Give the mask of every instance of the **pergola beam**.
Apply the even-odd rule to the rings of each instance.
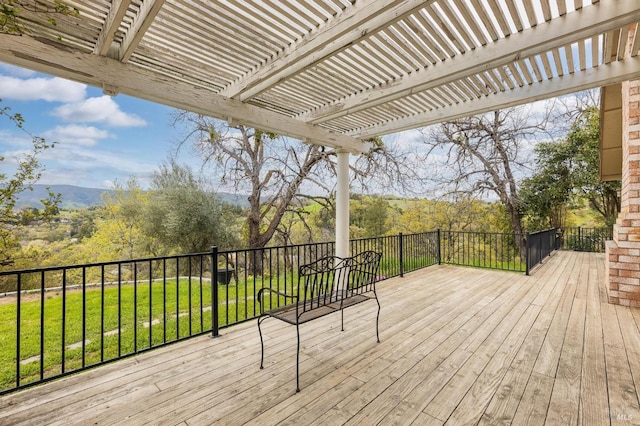
[[[314,124],[324,122],[380,105],[413,94],[453,82],[463,77],[510,64],[517,58],[524,58],[545,53],[555,47],[564,45],[640,21],[640,11],[637,0],[603,0],[590,7],[581,9],[532,28],[458,56],[446,61],[408,75],[400,81],[391,82],[382,87],[365,91],[338,101],[319,109],[295,117]]]
[[[623,81],[636,79],[640,78],[640,57],[636,56],[602,65],[576,73],[567,74],[542,83],[535,83],[524,87],[485,96],[476,100],[465,102],[439,109],[392,121],[382,125],[351,133],[355,137],[364,138],[403,131],[431,125],[442,122],[538,101],[589,89],[596,88]]]
[[[428,5],[434,0],[410,0],[406,1],[370,0],[357,2],[319,31],[311,34],[300,42],[291,46],[280,55],[244,78],[234,83],[220,93],[225,96],[236,98],[242,101],[248,100],[264,91],[289,78],[311,67],[322,60],[356,43],[360,40],[388,26],[390,22],[399,20]]]
[[[226,120],[230,119],[237,123],[311,142],[359,153],[368,151],[368,144],[350,136],[332,132],[317,126],[305,123],[287,116],[215,94],[205,87],[198,87],[192,84],[174,79],[133,65],[123,63],[106,57],[75,51],[56,42],[46,40],[40,41],[25,35],[19,37],[0,33],[0,61],[102,88],[107,87],[115,89],[119,92],[150,101]]]
[[[99,37],[94,48],[94,54],[105,56],[107,55],[110,49],[116,33],[122,21],[131,2],[131,0],[113,0],[108,14]]]
[[[127,33],[120,48],[119,58],[121,62],[127,62],[142,39],[145,33],[150,26],[165,2],[165,0],[145,0],[142,4],[139,13],[136,17],[133,25]]]

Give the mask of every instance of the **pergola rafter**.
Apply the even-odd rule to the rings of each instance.
[[[56,16],[57,26],[52,26],[45,17],[25,10],[21,17],[28,31],[23,37],[0,35],[0,60],[101,87],[109,94],[123,93],[305,140],[358,152],[368,149],[362,139],[498,108],[640,77],[640,66],[635,59],[640,49],[640,7],[637,0],[521,0],[517,2],[493,0],[292,0],[272,3],[255,0],[66,0],[80,11],[79,16]],[[634,40],[628,53],[626,39]]]

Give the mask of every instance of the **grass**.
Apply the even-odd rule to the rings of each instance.
[[[99,287],[88,287],[84,293],[80,290],[47,292],[42,300],[40,293],[21,296],[20,311],[20,335],[17,339],[17,303],[6,301],[0,304],[0,391],[17,387],[17,345],[20,350],[19,385],[40,381],[42,367],[42,378],[48,378],[137,352],[188,336],[211,331],[211,287],[208,281],[181,279],[177,282],[175,278],[164,283],[160,281],[105,286],[104,291]],[[259,316],[259,305],[256,301],[258,289],[266,287],[283,291],[287,282],[286,294],[294,294],[292,283],[298,283],[297,275],[289,273],[280,275],[256,277],[240,274],[238,282],[234,281],[229,285],[218,285],[219,312],[218,320],[221,327]],[[386,257],[381,262],[379,277],[390,277],[400,273],[397,259]],[[405,257],[404,270],[410,271],[438,261],[428,256]],[[271,298],[273,306],[286,303],[284,299]],[[41,345],[43,356],[40,361]]]

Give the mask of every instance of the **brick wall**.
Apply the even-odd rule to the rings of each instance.
[[[622,83],[622,107],[623,123],[622,146],[623,156],[621,202],[621,211],[613,230],[613,241],[607,242],[606,247],[607,260],[606,265],[606,274],[608,281],[608,292],[609,302],[629,306],[640,307],[640,80],[635,80]]]

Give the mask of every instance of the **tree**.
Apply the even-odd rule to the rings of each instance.
[[[620,202],[619,198],[620,182],[601,182],[599,176],[599,109],[593,106],[585,108],[577,115],[566,137],[556,141],[542,143],[535,148],[537,171],[532,177],[524,180],[522,190],[522,198],[533,225],[543,224],[552,227],[563,227],[567,206],[578,198],[585,197],[591,208],[600,214],[605,225],[614,224],[620,209]]]
[[[573,157],[568,150],[565,142],[549,141],[540,143],[534,148],[536,171],[533,176],[523,180],[520,193],[525,212],[529,220],[528,226],[530,230],[537,230],[545,228],[563,228],[565,225],[567,206],[572,197],[573,189],[572,177]]]
[[[196,153],[202,157],[205,166],[210,164],[218,168],[221,184],[230,184],[239,192],[248,191],[249,206],[245,224],[247,245],[251,248],[263,248],[271,241],[286,213],[297,215],[300,220],[308,220],[304,207],[304,200],[323,200],[326,205],[333,191],[335,171],[335,152],[318,145],[304,144],[270,133],[242,126],[232,127],[221,121],[183,111],[176,118],[176,123],[185,125],[189,133],[180,145],[190,140]],[[353,174],[361,184],[366,185],[367,179],[374,175],[379,179],[384,179],[387,187],[393,183],[404,184],[415,169],[411,167],[407,155],[388,149],[380,139],[374,139],[371,151],[351,163]],[[288,231],[284,228],[281,234],[286,235]]]
[[[569,152],[575,156],[574,160],[573,179],[574,185],[587,199],[591,207],[601,215],[606,225],[612,225],[616,221],[620,208],[619,192],[621,187],[620,181],[601,182],[599,174],[599,137],[600,127],[599,108],[589,106],[573,125],[567,137]]]
[[[55,0],[51,3],[40,0],[0,0],[0,33],[19,35],[29,32],[26,27],[22,22],[22,15],[25,11],[32,14],[44,15],[50,25],[54,26],[58,25],[54,15],[76,16],[80,13],[76,7],[69,6],[60,1]]]
[[[428,154],[444,158],[444,163],[448,171],[436,178],[437,184],[447,188],[447,193],[453,193],[482,196],[489,194],[496,197],[505,208],[511,223],[512,231],[520,237],[524,231],[522,220],[523,213],[518,191],[518,174],[524,167],[525,159],[521,158],[523,146],[530,139],[535,138],[537,133],[545,131],[548,114],[538,117],[524,107],[500,110],[485,114],[444,123],[438,126],[423,130],[424,142],[429,149]],[[525,240],[518,236],[517,243],[521,257],[525,257]]]
[[[24,118],[18,113],[12,113],[10,107],[0,107],[0,117],[6,119],[31,139],[31,150],[15,158],[15,172],[11,175],[0,173],[0,266],[13,266],[20,255],[20,245],[15,235],[14,229],[19,223],[19,214],[16,210],[16,205],[19,194],[25,191],[33,189],[32,185],[40,179],[43,167],[38,158],[48,149],[55,145],[47,143],[45,139],[33,135],[24,128]],[[35,218],[48,220],[57,213],[57,206],[60,201],[60,195],[49,192],[49,198],[41,200],[44,208],[35,213],[31,211],[31,221]],[[6,161],[5,157],[0,156],[0,166]]]
[[[132,178],[127,182],[126,187],[116,182],[114,190],[103,194],[104,205],[100,208],[100,217],[94,221],[95,230],[89,238],[84,239],[78,250],[78,256],[93,262],[132,259],[148,256],[150,254],[158,254],[157,244],[152,240],[148,239],[142,230],[145,219],[143,213],[149,202],[149,196],[142,189],[136,180]]]
[[[380,196],[365,196],[351,203],[350,209],[351,225],[351,233],[353,237],[358,238],[381,236],[388,234],[387,221],[390,215],[391,206],[387,200]]]
[[[143,232],[150,238],[155,239],[169,251],[185,253],[199,253],[207,251],[214,245],[224,248],[231,248],[237,243],[237,227],[234,223],[238,213],[233,207],[220,201],[212,191],[208,190],[206,182],[196,178],[190,168],[173,162],[162,165],[152,178],[152,189],[149,193],[150,200],[144,212]]]

